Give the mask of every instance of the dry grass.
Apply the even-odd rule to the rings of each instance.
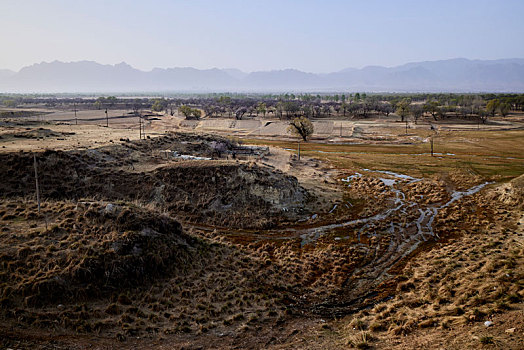
[[[355,169],[364,168],[388,170],[419,177],[427,177],[437,174],[452,173],[456,172],[472,174],[495,180],[506,180],[520,175],[524,172],[523,157],[520,149],[524,149],[524,131],[442,131],[435,140],[435,152],[441,153],[434,157],[430,157],[430,143],[421,141],[429,137],[427,131],[414,131],[403,141],[409,144],[402,144],[402,136],[398,136],[399,142],[393,145],[390,141],[379,143],[371,143],[365,140],[360,140],[363,144],[333,144],[309,142],[301,144],[301,151],[303,155],[325,160],[329,160],[332,164],[341,169]],[[292,149],[297,147],[296,142],[252,139],[245,139],[246,143],[261,145],[268,145]]]
[[[326,338],[343,336],[343,347],[379,347],[384,339],[399,339],[423,331],[449,332],[460,325],[472,325],[516,308],[523,300],[523,249],[521,238],[515,234],[515,199],[501,191],[464,198],[439,211],[433,226],[441,241],[423,243],[416,253],[402,258],[402,241],[415,231],[406,227],[417,219],[420,209],[448,201],[452,190],[469,188],[489,178],[503,179],[522,169],[519,160],[499,159],[482,170],[480,139],[453,158],[404,155],[396,152],[420,152],[427,144],[395,145],[395,151],[383,145],[370,145],[364,153],[320,154],[348,172],[360,166],[397,171],[415,176],[431,174],[429,178],[415,183],[396,183],[410,201],[417,202],[418,207],[391,214],[388,219],[368,225],[361,233],[358,224],[328,233],[302,248],[301,239],[289,232],[318,224],[311,219],[286,230],[205,230],[200,224],[240,227],[266,227],[279,221],[284,216],[266,217],[283,191],[289,198],[302,191],[295,179],[245,164],[215,162],[210,166],[199,163],[182,164],[162,169],[160,160],[144,161],[143,154],[177,142],[164,139],[107,148],[88,152],[50,153],[42,168],[45,198],[55,197],[44,204],[42,215],[35,214],[35,202],[23,199],[32,192],[32,158],[27,155],[9,155],[3,163],[9,165],[3,187],[9,197],[0,204],[0,283],[2,295],[2,319],[7,325],[36,329],[110,336],[121,340],[132,336],[158,339],[172,334],[194,336],[232,334],[240,338],[257,338],[261,331],[278,328],[298,315],[338,315],[338,304],[346,313],[367,303],[376,304],[342,320],[341,332],[332,332],[330,323],[324,326]],[[366,173],[343,191],[341,202],[353,205],[320,215],[327,222],[370,216],[393,206],[394,193],[371,173]],[[316,149],[361,152],[363,145],[327,145],[305,144],[305,153],[317,156]],[[521,132],[512,132],[502,142],[502,149],[487,152],[496,155],[516,155],[507,147]],[[173,216],[199,224],[183,233]],[[76,206],[78,197],[95,197],[90,204]],[[54,168],[70,172],[52,182]],[[104,197],[119,207],[116,211],[105,210]],[[237,199],[238,207],[229,212],[222,207]],[[386,269],[388,273],[382,285],[373,285]],[[62,178],[71,178],[83,185],[76,188]],[[397,224],[396,234],[389,232],[390,222]],[[488,138],[486,145],[493,145],[490,134],[477,134]],[[377,292],[369,299],[359,299],[368,292]],[[184,144],[198,154],[200,146]],[[123,160],[132,158],[135,170]],[[225,182],[211,180],[217,173]],[[474,163],[462,168],[468,158]],[[448,137],[447,141],[468,145]]]
[[[475,216],[476,223],[470,218],[468,224],[470,228],[455,238],[449,237],[447,244],[438,244],[430,250],[423,252],[406,264],[401,275],[397,277],[398,283],[392,299],[375,305],[372,309],[362,311],[349,319],[347,327],[364,329],[368,328],[380,338],[403,335],[425,328],[448,330],[470,324],[488,320],[495,315],[516,308],[524,298],[524,246],[521,235],[517,234],[517,222],[520,218],[520,212],[510,212],[502,202],[483,203],[483,198],[477,198],[476,209],[480,215]],[[485,338],[482,343],[486,344],[490,338]]]
[[[2,269],[2,286],[3,302],[18,306],[23,299],[23,305],[31,306],[70,301],[83,301],[101,296],[105,292],[135,286],[164,273],[174,266],[185,266],[192,255],[187,247],[197,244],[196,240],[182,233],[182,227],[173,219],[127,206],[104,205],[99,203],[80,205],[64,202],[44,202],[41,215],[35,214],[37,205],[33,202],[21,202],[7,201],[3,206],[8,213],[2,220],[6,226],[1,235],[2,246],[0,258]]]
[[[284,309],[278,295],[260,274],[264,266],[257,258],[239,253],[234,247],[211,241],[206,242],[181,232],[179,224],[169,218],[136,207],[121,205],[108,211],[104,204],[92,203],[85,208],[66,202],[46,202],[43,207],[43,215],[48,215],[49,229],[44,229],[43,217],[28,219],[27,214],[36,210],[35,202],[4,201],[0,210],[5,211],[3,223],[6,229],[1,233],[0,280],[4,320],[21,326],[46,327],[58,332],[66,330],[112,334],[120,338],[132,335],[142,335],[164,333],[223,331],[244,324],[244,331],[250,331],[250,325],[276,321],[283,317]],[[276,270],[264,271],[267,276],[276,274]]]

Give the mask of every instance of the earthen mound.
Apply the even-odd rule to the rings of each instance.
[[[303,209],[309,198],[308,192],[300,186],[296,178],[259,166],[223,160],[194,160],[168,163],[148,171],[140,172],[120,167],[114,154],[93,150],[71,152],[57,151],[47,151],[37,155],[41,198],[56,200],[79,200],[84,199],[137,201],[145,205],[152,205],[160,210],[165,210],[180,221],[208,225],[242,228],[267,228],[282,220],[288,219],[295,220],[303,215]],[[0,154],[0,161],[4,166],[5,171],[0,171],[0,192],[6,197],[21,197],[34,196],[35,182],[32,154],[25,153]]]
[[[193,238],[183,233],[181,225],[170,217],[153,213],[136,207],[97,203],[76,205],[59,202],[50,210],[62,220],[47,229],[30,228],[22,234],[13,235],[8,232],[1,232],[4,248],[0,256],[3,271],[0,277],[1,293],[4,303],[17,304],[22,302],[29,306],[65,302],[72,300],[78,301],[99,297],[105,293],[139,286],[174,269],[182,270],[196,258],[194,252],[199,243]],[[21,220],[35,211],[28,209],[27,214],[17,213]]]

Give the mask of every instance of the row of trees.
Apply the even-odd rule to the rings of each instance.
[[[215,100],[200,100],[193,105],[203,110],[203,117],[227,117],[241,119],[248,117],[272,117],[282,119],[292,119],[299,116],[310,118],[340,117],[365,118],[375,115],[388,116],[392,113],[396,113],[403,122],[407,116],[412,116],[416,121],[424,115],[430,116],[435,120],[450,118],[480,118],[484,123],[488,116],[494,117],[497,113],[505,118],[511,110],[523,110],[521,105],[508,102],[507,100],[498,98],[486,101],[479,96],[472,98],[462,99],[459,105],[450,104],[431,98],[425,101],[414,101],[410,98],[405,98],[388,101],[380,100],[374,95],[358,102],[323,102],[295,100],[267,100],[259,101],[251,99],[245,100],[222,97]]]
[[[226,94],[188,95],[183,97],[165,98],[133,98],[109,96],[96,98],[76,97],[55,98],[35,96],[18,96],[0,95],[0,103],[7,107],[43,105],[56,108],[71,109],[73,104],[79,109],[131,109],[135,111],[145,109],[174,115],[177,110],[187,118],[216,117],[225,117],[239,119],[258,117],[266,117],[292,120],[300,115],[309,118],[336,118],[340,117],[363,118],[379,115],[388,116],[394,112],[403,120],[410,116],[417,120],[424,115],[430,116],[435,120],[452,117],[467,118],[477,118],[483,121],[496,115],[507,116],[511,111],[524,110],[524,94],[376,94],[356,93],[354,94],[316,94],[294,94],[264,95]]]
[[[485,123],[489,115],[493,117],[497,114],[503,117],[507,116],[512,108],[512,105],[506,101],[498,99],[489,100],[486,104],[482,99],[478,98],[471,101],[471,103],[464,103],[459,106],[442,105],[440,102],[430,99],[422,103],[413,104],[410,99],[405,98],[396,103],[396,108],[395,113],[404,121],[408,116],[412,116],[416,123],[424,114],[431,116],[435,121],[449,117],[458,117],[463,119],[474,118]]]

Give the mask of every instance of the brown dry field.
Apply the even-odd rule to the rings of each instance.
[[[1,348],[82,349],[180,348],[327,349],[366,348],[389,349],[524,348],[524,115],[518,114],[480,126],[457,120],[437,123],[438,132],[431,132],[426,119],[406,130],[394,117],[360,121],[318,121],[319,131],[310,142],[301,143],[301,161],[296,158],[297,141],[285,133],[285,123],[274,122],[270,130],[264,130],[265,121],[232,124],[230,120],[188,123],[177,116],[159,116],[146,124],[147,140],[139,140],[138,123],[134,118],[113,118],[127,111],[111,111],[108,128],[101,110],[77,114],[81,122],[75,126],[70,113],[55,112],[34,118],[0,119],[0,141],[2,200],[0,207],[0,283],[2,290]],[[186,161],[163,159],[161,151],[168,149],[198,156],[211,157],[207,148],[198,146],[219,138],[248,145],[270,146],[270,154],[233,159]],[[36,204],[32,190],[32,156],[35,151],[42,163],[43,199],[42,214],[35,214]],[[147,244],[147,258],[120,260],[113,251],[126,242]],[[64,175],[84,182],[81,192],[67,178],[44,182],[62,167],[75,169]],[[285,190],[304,210],[294,212],[280,194]],[[151,228],[162,236],[140,234]],[[228,181],[216,185],[214,173]],[[123,281],[113,271],[134,277]],[[180,247],[175,256],[165,245]],[[430,153],[430,137],[434,137],[434,157]],[[228,215],[220,214],[236,201]],[[65,280],[67,288],[52,281]],[[52,192],[59,185],[64,194]]]

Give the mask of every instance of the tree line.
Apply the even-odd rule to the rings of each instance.
[[[238,119],[261,117],[288,120],[303,116],[310,119],[329,118],[368,118],[374,116],[388,116],[393,113],[399,117],[402,122],[411,117],[415,122],[424,116],[430,117],[435,121],[449,118],[476,119],[485,123],[489,117],[501,116],[505,117],[513,111],[524,111],[524,94],[456,94],[452,93],[382,94],[361,93],[319,94],[237,94],[227,93],[225,94],[206,94],[184,95],[173,97],[128,97],[104,96],[92,97],[88,96],[74,97],[27,95],[0,95],[0,103],[7,108],[20,108],[34,106],[43,106],[67,110],[73,105],[78,109],[129,109],[134,111],[147,110],[173,115],[177,112],[189,119],[212,118],[224,117]]]

